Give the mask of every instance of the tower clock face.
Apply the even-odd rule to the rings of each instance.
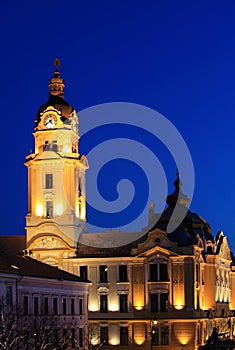
[[[77,132],[77,124],[75,120],[72,120],[71,125],[74,132]]]
[[[49,115],[47,115],[44,119],[44,124],[46,128],[50,129],[55,127],[57,123],[57,119],[56,116],[55,116],[51,114]]]

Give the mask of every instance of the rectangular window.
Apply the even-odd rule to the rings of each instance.
[[[120,327],[120,345],[128,345],[128,327]]]
[[[43,151],[49,151],[50,149],[49,142],[47,141],[46,140],[43,146]]]
[[[66,298],[62,298],[62,314],[65,315],[67,314],[67,302]]]
[[[126,294],[120,294],[119,296],[119,300],[120,312],[123,313],[129,312],[128,311],[128,295]]]
[[[127,265],[119,265],[119,281],[122,282],[126,282],[128,281],[127,270]]]
[[[36,296],[34,296],[34,315],[39,315],[39,298]]]
[[[25,332],[24,330],[24,350],[29,350],[29,333],[27,329]]]
[[[100,283],[104,283],[108,282],[108,273],[107,275],[108,269],[106,265],[101,265],[100,267],[99,265],[100,279]]]
[[[56,345],[57,347],[58,343],[58,330],[56,327],[54,330],[54,345]]]
[[[43,302],[43,307],[44,315],[48,315],[49,313],[49,301],[48,297],[44,297]]]
[[[24,296],[23,299],[23,313],[24,315],[28,315],[28,296]]]
[[[83,328],[79,328],[79,347],[83,347]]]
[[[71,330],[71,344],[72,348],[75,348],[75,330],[73,327]]]
[[[150,294],[150,311],[153,312],[166,312],[168,308],[168,293],[157,293],[155,294]]]
[[[53,299],[53,313],[54,315],[58,315],[58,299],[59,298],[55,297]]]
[[[9,306],[11,306],[13,302],[12,286],[6,286],[6,304]]]
[[[53,201],[46,201],[46,217],[53,217]]]
[[[46,328],[45,331],[45,336],[44,334],[45,340],[45,344],[47,349],[47,345],[49,344],[49,334],[50,332],[48,328]]]
[[[71,298],[70,302],[71,314],[71,315],[75,315],[75,302],[74,298]]]
[[[58,150],[57,140],[53,140],[52,143],[52,151],[57,152]]]
[[[150,271],[150,281],[154,282],[158,281],[158,264],[151,264],[149,265]]]
[[[83,315],[83,299],[79,299],[79,315]]]
[[[168,268],[167,264],[159,264],[159,280],[162,281],[167,281],[169,280],[168,275]]]
[[[88,278],[88,271],[87,266],[80,266],[80,276],[82,279],[87,280]]]
[[[168,275],[168,269],[167,264],[162,263],[160,264],[150,264],[149,267],[149,280],[152,282],[163,281],[167,281],[169,280]]]
[[[105,313],[109,312],[108,311],[108,306],[107,295],[100,295],[100,312]]]
[[[63,336],[62,334],[63,338],[63,344],[65,345],[67,341],[67,330],[65,327],[63,330]]]
[[[159,345],[159,331],[157,326],[153,326],[151,330],[151,341],[153,345]]]
[[[150,294],[150,311],[153,312],[158,312],[158,294]]]
[[[46,189],[52,189],[53,187],[53,174],[46,174]]]
[[[108,343],[108,327],[101,327],[100,330],[100,340],[101,344],[105,343],[106,346]]]
[[[166,312],[168,308],[168,295],[167,293],[163,293],[161,294],[160,295],[160,312]]]
[[[169,326],[167,325],[163,325],[165,326],[161,326],[161,345],[169,345]]]

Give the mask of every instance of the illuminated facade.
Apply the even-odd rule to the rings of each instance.
[[[36,150],[25,159],[28,170],[29,211],[26,218],[27,247],[35,258],[80,276],[91,281],[88,306],[90,329],[90,343],[95,346],[101,344],[105,348],[121,348],[160,349],[197,349],[200,344],[204,344],[215,326],[219,327],[219,332],[230,338],[234,335],[235,285],[235,270],[226,238],[222,232],[213,237],[210,227],[204,219],[188,210],[189,198],[182,193],[179,174],[174,184],[176,190],[167,197],[167,208],[159,215],[155,214],[152,204],[150,208],[147,234],[129,233],[133,238],[130,243],[120,247],[103,248],[108,240],[113,241],[117,235],[121,237],[124,233],[115,230],[97,234],[88,234],[84,232],[86,215],[85,210],[86,199],[85,192],[85,171],[88,166],[86,158],[78,153],[77,115],[73,108],[64,101],[64,83],[57,68],[50,82],[50,100],[40,108],[36,119],[34,133]],[[184,221],[178,222],[173,232],[168,232],[167,226],[177,204],[179,212],[185,212]],[[92,245],[92,241],[99,242],[101,248]]]
[[[87,158],[79,154],[78,145],[79,138],[78,133],[78,118],[74,109],[64,99],[64,82],[57,68],[49,83],[49,100],[39,108],[35,121],[34,134],[35,144],[35,148],[34,152],[27,156],[25,164],[28,169],[28,213],[26,219],[26,234],[27,246],[34,248],[41,244],[45,247],[69,247],[69,253],[73,254],[76,248],[80,233],[84,231],[86,224],[86,211],[85,172],[88,167]],[[58,261],[53,262],[53,258],[50,255],[48,263],[58,265]]]
[[[0,303],[1,321],[0,325],[1,345],[1,349],[65,349],[80,348],[87,349],[88,317],[87,308],[88,288],[89,282],[83,280],[79,277],[31,258],[27,252],[18,254],[9,246],[16,246],[20,249],[23,237],[6,237],[0,236],[0,243],[1,248],[0,257]]]

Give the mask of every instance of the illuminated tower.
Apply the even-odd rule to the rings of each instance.
[[[26,237],[28,249],[35,249],[45,243],[45,247],[64,246],[75,252],[80,233],[84,231],[86,226],[86,203],[85,180],[85,172],[88,167],[87,160],[85,156],[79,154],[78,145],[79,141],[78,128],[78,118],[76,112],[72,106],[64,100],[64,82],[58,69],[60,62],[56,58],[55,63],[56,69],[52,77],[49,82],[49,100],[39,108],[35,121],[34,132],[35,146],[35,150],[27,156],[25,164],[28,169],[28,212],[26,218]]]

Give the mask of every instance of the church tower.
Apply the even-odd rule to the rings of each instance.
[[[50,264],[58,264],[58,249],[64,248],[70,256],[75,254],[80,233],[84,232],[86,228],[86,206],[85,173],[88,167],[88,163],[85,156],[79,154],[79,149],[78,118],[75,109],[68,103],[64,100],[64,81],[58,69],[60,63],[57,58],[54,62],[56,67],[55,71],[49,82],[49,100],[39,108],[35,121],[34,131],[35,147],[34,151],[27,156],[25,164],[28,169],[28,212],[26,218],[26,231],[27,249],[32,251],[34,256],[42,260],[53,259],[44,252],[49,248],[56,253],[54,257],[57,262],[49,261]]]

